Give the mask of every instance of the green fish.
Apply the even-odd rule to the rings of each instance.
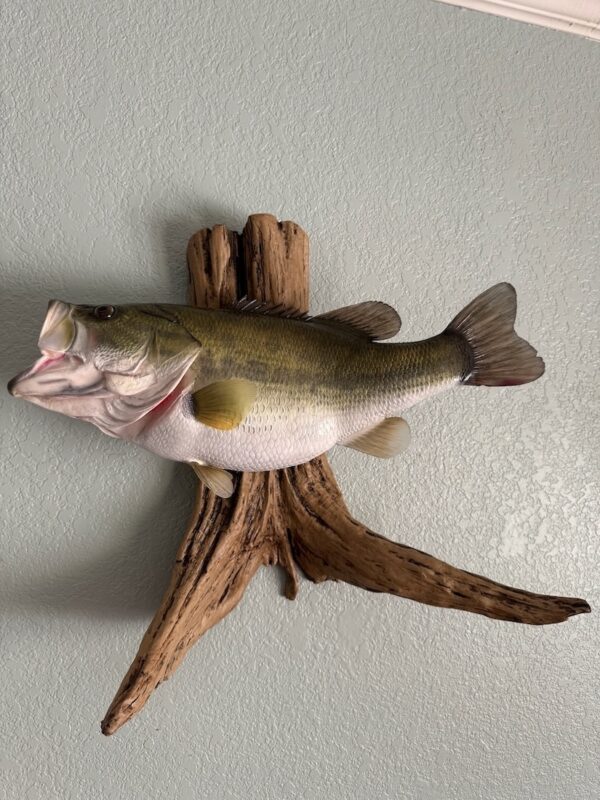
[[[545,365],[534,349],[515,333],[516,293],[512,286],[502,282],[475,298],[441,333],[426,340],[409,343],[380,343],[398,334],[401,323],[397,312],[385,303],[369,301],[313,317],[287,314],[254,302],[243,302],[233,309],[205,310],[184,306],[155,304],[86,306],[51,300],[38,342],[43,357],[9,383],[9,392],[38,405],[93,424],[109,435],[133,442],[168,459],[189,463],[204,482],[220,496],[230,496],[234,488],[230,471],[259,471],[283,468],[306,462],[339,444],[382,458],[392,457],[407,448],[411,434],[402,414],[419,401],[457,386],[500,386],[524,384],[542,376]]]

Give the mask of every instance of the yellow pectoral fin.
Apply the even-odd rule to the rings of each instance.
[[[192,394],[193,409],[195,418],[200,422],[208,426],[221,430],[230,430],[236,428],[246,417],[256,397],[257,389],[255,383],[242,379],[231,379],[216,382],[206,386]]]
[[[189,463],[200,480],[219,497],[226,498],[230,497],[234,491],[232,475],[225,470],[193,462]]]
[[[410,429],[407,422],[403,419],[398,417],[392,417],[384,420],[373,428],[363,431],[349,440],[343,442],[344,445],[370,455],[382,458],[386,458],[394,456],[406,449],[410,442]]]

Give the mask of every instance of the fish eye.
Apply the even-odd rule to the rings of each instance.
[[[101,320],[105,320],[109,319],[114,316],[116,312],[116,308],[111,305],[102,305],[94,308],[93,313],[95,317]]]

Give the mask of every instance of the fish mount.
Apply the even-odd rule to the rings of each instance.
[[[537,594],[505,586],[486,578],[459,569],[419,550],[388,540],[354,519],[347,509],[325,455],[297,467],[268,472],[238,474],[233,496],[223,500],[199,483],[193,515],[178,551],[168,588],[133,661],[100,727],[105,735],[111,735],[143,708],[153,691],[175,671],[193,644],[237,605],[255,572],[263,565],[280,564],[288,574],[284,595],[293,600],[299,590],[296,563],[311,581],[340,580],[374,592],[385,592],[434,606],[470,611],[496,619],[536,625],[556,623],[591,609],[584,600]],[[190,281],[189,302],[199,308],[231,307],[243,297],[298,312],[308,312],[309,259],[307,234],[294,222],[279,222],[269,214],[250,215],[241,235],[221,225],[198,231],[189,241],[187,256]]]

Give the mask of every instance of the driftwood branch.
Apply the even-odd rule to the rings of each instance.
[[[533,624],[555,623],[590,610],[585,600],[540,595],[511,588],[451,566],[420,551],[391,541],[366,528],[350,516],[325,456],[298,467],[272,472],[239,474],[233,497],[223,501],[200,484],[192,518],[179,550],[169,586],[131,666],[102,722],[102,732],[108,735],[116,731],[144,706],[154,689],[172,674],[196,640],[235,607],[259,565],[279,563],[288,573],[286,595],[293,600],[298,590],[295,562],[312,581],[341,580],[374,592],[387,592],[427,604],[475,612],[497,619]],[[241,236],[221,226],[199,231],[189,242],[190,302],[203,307],[228,306],[243,296],[303,311],[308,310],[308,240],[304,231],[292,222],[279,222],[269,214],[250,217]]]

